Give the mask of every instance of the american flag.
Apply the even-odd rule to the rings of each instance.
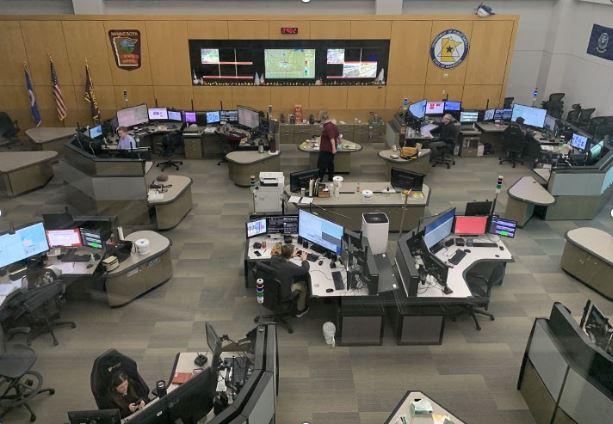
[[[56,105],[57,113],[59,121],[63,121],[66,119],[68,110],[64,100],[57,76],[54,64],[50,57],[50,66],[51,74],[52,90]]]

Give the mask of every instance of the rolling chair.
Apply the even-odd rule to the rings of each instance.
[[[504,151],[507,157],[499,157],[499,164],[503,164],[505,162],[511,163],[513,168],[515,168],[517,162],[524,164],[522,157],[525,144],[525,136],[520,127],[516,125],[511,125],[505,132],[503,135]]]
[[[566,93],[552,93],[547,101],[543,101],[542,104],[543,108],[547,109],[548,114],[556,118],[561,118],[563,113],[564,105],[563,99]]]
[[[580,104],[574,104],[570,107],[572,108],[568,113],[566,119],[567,122],[571,124],[577,124],[579,119],[580,114],[582,109]]]
[[[457,145],[460,134],[458,127],[458,131],[455,137],[455,140],[439,140],[439,142],[434,142],[428,145],[428,147],[432,148],[432,167],[436,167],[436,165],[445,165],[449,170],[451,165],[455,165],[455,160],[454,156],[455,146]],[[440,142],[446,143],[444,146],[439,143]]]
[[[588,128],[588,132],[591,133],[596,140],[603,138],[608,135],[613,137],[613,116],[598,116],[600,117],[595,117],[590,120]]]
[[[9,115],[5,112],[0,112],[0,147],[6,147],[10,148],[13,146],[21,143],[18,137],[18,134],[20,130],[17,121],[12,120]]]
[[[257,323],[264,323],[273,322],[287,330],[289,334],[293,333],[293,326],[288,322],[287,318],[295,316],[298,312],[297,305],[299,294],[298,292],[290,292],[290,297],[283,297],[282,282],[276,278],[276,271],[269,264],[259,263],[254,266],[255,279],[262,278],[264,282],[264,299],[263,306],[267,309],[273,312],[273,314],[262,316],[257,316],[253,321]]]
[[[184,164],[182,161],[176,161],[172,159],[178,147],[183,141],[182,134],[180,131],[174,131],[164,135],[162,145],[162,157],[168,160],[162,162],[158,162],[156,166],[161,168],[162,171],[169,167],[175,167],[178,172],[179,166]]]
[[[0,422],[5,415],[12,410],[19,407],[25,408],[30,413],[30,422],[36,421],[36,416],[28,402],[37,396],[43,393],[48,393],[52,396],[56,391],[52,388],[42,388],[43,378],[41,374],[31,369],[37,360],[37,356],[33,349],[22,345],[16,345],[6,346],[4,338],[4,333],[0,325],[0,386],[2,387],[0,395],[0,402],[3,406],[3,410],[0,414]]]
[[[581,109],[576,125],[581,128],[583,129],[587,129],[591,116],[595,111],[597,109],[593,108],[589,108],[585,109]]]

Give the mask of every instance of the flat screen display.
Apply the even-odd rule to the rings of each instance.
[[[7,233],[0,235],[0,268],[4,267],[39,254],[46,252],[49,248],[44,227],[42,222],[38,222],[16,230],[13,234]]]
[[[219,51],[219,49],[212,49],[204,48],[202,49],[201,50],[201,63],[204,64],[219,64],[220,60]]]
[[[437,244],[451,234],[455,215],[455,207],[442,213],[432,221],[426,225],[423,239],[428,249]]]
[[[210,112],[206,112],[206,120],[207,124],[212,124],[221,122],[220,121],[220,112],[218,111],[208,111]]]
[[[299,236],[339,255],[342,249],[342,239],[344,232],[344,228],[339,225],[302,210],[299,210]]]
[[[223,121],[227,122],[234,123],[238,122],[238,114],[237,110],[229,110],[227,111],[220,111],[220,120]]]
[[[148,110],[146,105],[142,104],[137,106],[132,107],[118,110],[117,115],[118,126],[130,127],[149,122],[148,114]]]
[[[185,113],[184,111],[184,122],[191,124],[192,123],[196,123],[196,112],[190,112],[186,111]]]
[[[495,115],[496,109],[494,108],[490,109],[485,110],[484,114],[483,121],[492,121],[495,119]]]
[[[315,79],[315,49],[265,49],[264,53],[265,67],[265,79]]]
[[[343,49],[328,49],[327,52],[327,64],[343,64],[345,60],[345,50]]]
[[[100,230],[87,228],[80,228],[80,232],[82,243],[83,245],[91,248],[102,249],[103,245],[103,240],[102,235]]]
[[[409,112],[415,117],[419,119],[423,118],[425,116],[427,100],[421,100],[410,105],[409,108]]]
[[[53,248],[58,247],[78,247],[82,246],[82,242],[80,232],[78,228],[71,228],[73,229],[53,230],[47,230],[46,235],[49,247]]]
[[[463,123],[473,123],[478,121],[479,113],[478,111],[462,111],[460,115],[460,122]]]
[[[454,226],[454,233],[461,235],[482,235],[486,233],[488,218],[488,216],[456,216]]]
[[[155,107],[157,108],[149,108],[148,110],[148,114],[149,120],[168,120],[168,112],[167,108],[159,108]]]
[[[259,127],[260,123],[259,116],[259,112],[247,108],[240,107],[239,106],[237,110],[238,114],[238,124],[246,127],[251,129]]]
[[[444,110],[445,102],[441,101],[442,102],[436,102],[428,101],[426,105],[426,112],[425,110],[426,115],[439,115],[443,114]]]
[[[459,101],[445,101],[445,105],[444,108],[445,112],[449,111],[451,112],[456,111],[460,111],[461,109],[461,102]]]
[[[375,78],[377,71],[377,62],[344,62],[343,65],[343,78]]]
[[[514,238],[517,225],[517,221],[509,219],[501,218],[497,216],[493,216],[490,225],[489,229],[489,233],[505,237]]]
[[[585,151],[588,145],[588,137],[575,133],[573,133],[571,141],[571,146],[576,149],[583,151]]]
[[[284,234],[288,235],[293,234],[297,234],[299,230],[299,222],[298,215],[283,215],[279,216],[271,216],[267,217],[267,224],[268,234]]]
[[[496,109],[494,116],[494,120],[501,121],[507,121],[511,120],[512,114],[512,109]]]
[[[424,174],[404,170],[396,168],[392,168],[390,182],[393,187],[401,190],[405,190],[422,191],[423,185]]]
[[[262,218],[257,220],[249,221],[246,224],[246,230],[247,238],[251,238],[259,235],[266,234],[267,230],[267,218]]]
[[[170,111],[169,109],[168,114],[168,120],[178,122],[182,121],[182,113],[179,111]]]
[[[524,120],[524,125],[526,125],[539,128],[543,128],[546,114],[548,112],[544,109],[531,107],[519,104],[514,104],[512,111],[511,121],[516,122],[517,118],[522,117]]]
[[[89,129],[89,137],[93,139],[98,138],[98,137],[102,136],[102,126],[100,125],[94,127]]]

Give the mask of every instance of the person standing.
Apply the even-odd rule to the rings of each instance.
[[[128,132],[127,128],[122,126],[117,129],[119,137],[118,146],[118,150],[132,150],[136,148],[136,143],[134,139]]]
[[[319,155],[318,159],[319,177],[321,181],[327,172],[330,183],[331,183],[334,175],[334,155],[336,154],[339,141],[340,134],[336,125],[331,121],[327,112],[323,112],[321,119],[323,123],[323,129],[320,138]]]

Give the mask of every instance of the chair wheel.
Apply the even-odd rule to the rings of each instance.
[[[54,347],[55,346],[59,345],[59,341],[55,340],[53,342]]]
[[[292,329],[288,329],[288,333],[291,334],[292,334],[294,330]]]
[[[49,391],[49,395],[54,395],[55,393],[55,389],[50,389]]]
[[[477,331],[481,331],[481,327],[477,327],[477,329],[476,327]]]
[[[75,329],[76,328],[76,324],[75,323],[71,323],[70,326],[70,328]]]
[[[492,321],[496,320],[495,319],[495,317],[493,316],[489,319]]]
[[[258,323],[259,321],[259,317],[255,317],[254,319],[254,323]]]
[[[446,168],[449,169],[450,169],[450,165],[448,164],[446,164]]]
[[[499,164],[502,165],[502,161],[499,161]]]
[[[36,421],[37,417],[35,415],[31,415],[30,418],[30,422],[32,422]]]

